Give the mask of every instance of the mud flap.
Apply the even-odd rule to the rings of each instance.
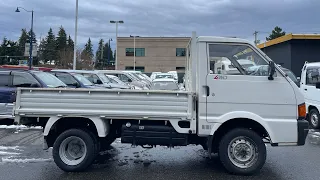
[[[210,135],[208,139],[208,143],[207,141],[208,147],[208,151],[209,157],[211,160],[212,149],[213,135]]]

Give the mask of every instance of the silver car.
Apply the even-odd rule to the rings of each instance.
[[[97,86],[99,86],[112,89],[129,89],[131,88],[127,85],[120,84],[118,83],[114,83],[107,77],[102,73],[100,73],[97,71],[78,70],[58,70],[60,71],[71,72],[83,75],[85,77],[91,82]]]

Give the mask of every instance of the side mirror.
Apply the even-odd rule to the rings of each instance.
[[[99,78],[96,82],[96,84],[103,84],[103,83]]]
[[[320,82],[316,83],[316,88],[319,89],[320,89]]]
[[[81,87],[79,83],[78,82],[74,82],[76,83],[71,84],[77,88]]]
[[[128,79],[128,82],[131,83],[133,81],[130,79]]]
[[[274,80],[274,77],[273,76],[275,72],[275,63],[272,61],[270,61],[269,64],[269,71],[268,75],[269,73],[268,80]]]
[[[38,85],[40,84],[34,83],[32,83],[30,86],[30,87],[35,88],[41,87]]]

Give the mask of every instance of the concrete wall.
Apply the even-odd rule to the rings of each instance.
[[[185,67],[186,61],[186,57],[176,57],[176,48],[185,48],[189,42],[190,38],[180,37],[136,37],[135,40],[135,48],[145,48],[145,57],[140,57],[136,56],[135,59],[136,63],[136,67],[144,67],[146,72],[152,72],[156,71],[167,72],[172,70],[176,70],[176,67]],[[133,66],[134,60],[134,56],[126,56],[126,48],[134,48],[134,39],[131,37],[119,37],[117,42],[118,46],[118,58],[117,62],[118,64],[118,68],[123,70],[128,66]]]

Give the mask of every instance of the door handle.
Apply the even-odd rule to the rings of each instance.
[[[204,86],[206,90],[206,95],[209,96],[210,96],[210,91],[209,86]]]
[[[307,89],[305,89],[303,90],[307,91]]]

